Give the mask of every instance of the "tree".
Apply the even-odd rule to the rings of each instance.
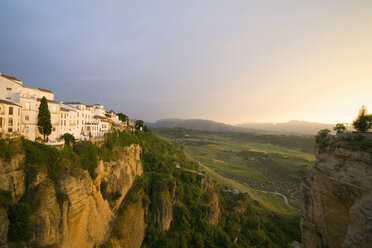
[[[72,148],[75,142],[75,137],[72,135],[68,133],[66,133],[61,137],[63,138],[65,142],[65,146]]]
[[[360,132],[367,132],[372,126],[371,117],[365,113],[367,113],[367,110],[365,106],[363,105],[359,111],[359,113],[356,119],[352,123],[355,129]]]
[[[315,140],[318,145],[319,149],[322,150],[329,144],[330,140],[329,141],[330,136],[330,132],[332,132],[328,129],[323,129],[318,132],[319,133],[315,136]]]
[[[39,107],[38,120],[38,124],[37,122],[39,132],[43,135],[44,139],[44,141],[46,140],[46,136],[48,136],[50,135],[52,130],[51,117],[48,107],[47,100],[44,95],[44,97],[41,100],[41,102]]]
[[[337,132],[337,133],[346,131],[346,128],[344,124],[342,123],[337,123],[333,129],[335,129],[333,130]]]
[[[137,120],[135,124],[135,129],[141,131],[143,130],[144,125],[144,121],[142,120]]]
[[[127,115],[122,113],[118,113],[118,117],[120,121],[125,122],[129,119]]]

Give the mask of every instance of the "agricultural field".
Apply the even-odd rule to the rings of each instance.
[[[186,151],[192,158],[200,162],[214,179],[221,182],[221,180],[230,179],[229,184],[235,182],[239,184],[241,189],[244,186],[262,197],[265,192],[273,192],[281,194],[285,197],[289,205],[294,208],[298,208],[299,186],[303,177],[308,175],[315,158],[314,151],[314,142],[312,136],[278,135],[219,132],[214,132],[198,131],[179,128],[153,128],[154,132],[176,144]],[[271,198],[281,198],[277,195]],[[222,183],[226,184],[226,180]]]

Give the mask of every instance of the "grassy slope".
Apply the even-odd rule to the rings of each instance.
[[[299,215],[300,213],[298,209],[288,207],[280,196],[270,193],[262,193],[255,190],[245,185],[239,183],[231,179],[222,176],[216,173],[211,169],[206,166],[201,165],[208,176],[209,176],[218,183],[222,184],[226,186],[234,188],[242,192],[247,192],[253,200],[257,201],[269,210],[282,215]]]
[[[312,145],[311,141],[308,137],[282,136],[272,136],[264,135],[264,137],[256,135],[252,136],[245,134],[241,136],[234,134],[211,132],[204,132],[181,129],[168,129],[162,128],[153,130],[163,137],[179,145],[183,146],[191,157],[201,162],[204,166],[204,170],[216,181],[227,186],[235,188],[243,192],[247,192],[256,200],[269,209],[277,213],[284,214],[295,215],[300,214],[298,210],[288,207],[280,196],[269,193],[263,193],[253,189],[252,187],[262,190],[275,191],[279,191],[287,196],[291,205],[296,206],[297,189],[302,179],[309,172],[315,156],[309,152]]]

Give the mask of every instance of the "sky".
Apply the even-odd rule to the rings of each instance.
[[[66,0],[62,1],[40,0],[36,1],[18,0],[0,0],[0,72],[20,78],[25,86],[53,90],[57,101],[80,101],[87,104],[102,103],[108,109],[128,114],[130,118],[152,121],[165,118],[195,118],[208,119],[233,124],[248,122],[284,122],[290,120],[304,120],[331,123],[352,121],[361,105],[365,105],[372,111],[372,0],[316,0],[308,1],[288,0],[226,1],[214,0],[124,1]]]

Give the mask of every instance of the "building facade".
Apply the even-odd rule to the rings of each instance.
[[[51,115],[52,132],[48,137],[49,143],[58,142],[65,133],[69,133],[79,140],[93,139],[103,137],[104,134],[112,130],[113,126],[126,125],[118,120],[118,116],[113,112],[106,113],[103,104],[86,105],[80,102],[63,102],[59,103],[54,100],[54,93],[49,90],[37,88],[24,87],[22,81],[14,77],[0,73],[0,132],[3,137],[13,137],[21,135],[30,140],[34,141],[42,138],[37,125],[40,102],[43,97],[47,98],[48,108]]]

